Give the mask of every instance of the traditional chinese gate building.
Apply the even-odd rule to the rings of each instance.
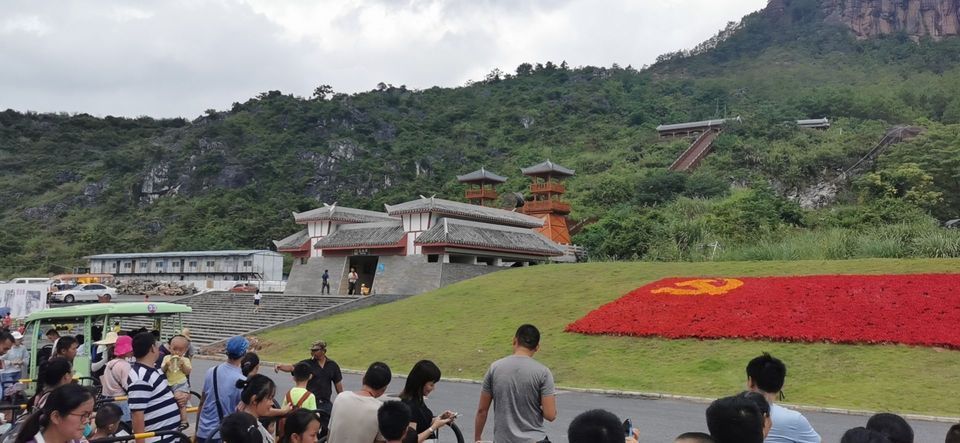
[[[429,291],[451,283],[506,268],[541,263],[564,253],[556,243],[535,230],[544,227],[542,218],[502,209],[435,198],[421,198],[396,205],[385,205],[386,212],[367,211],[330,205],[293,215],[297,223],[306,225],[306,229],[276,243],[278,250],[289,251],[298,257],[291,271],[285,292],[293,294],[320,294],[321,274],[328,270],[333,294],[347,294],[347,273],[354,268],[360,276],[359,282],[382,294],[414,294]],[[476,199],[481,203],[491,201],[490,196],[481,195]],[[491,182],[490,176],[477,177]],[[308,247],[309,257],[303,250]]]

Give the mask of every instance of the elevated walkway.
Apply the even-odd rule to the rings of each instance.
[[[690,170],[694,168],[712,151],[713,143],[720,133],[722,129],[714,128],[701,133],[697,138],[673,163],[669,168],[670,171],[682,172]]]

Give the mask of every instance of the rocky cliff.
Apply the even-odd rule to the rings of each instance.
[[[916,40],[925,37],[937,40],[950,36],[960,35],[960,0],[820,0],[820,10],[828,23],[844,25],[852,30],[858,38],[863,39],[902,32]],[[805,0],[770,0],[766,13],[790,19],[789,13],[801,3],[810,3]]]

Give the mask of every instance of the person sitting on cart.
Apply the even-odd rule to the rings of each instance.
[[[31,401],[31,409],[41,409],[45,404],[51,392],[58,387],[72,383],[72,363],[63,357],[57,357],[48,361],[39,375],[38,380],[37,393]]]

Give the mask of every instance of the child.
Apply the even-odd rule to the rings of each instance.
[[[190,395],[190,390],[188,382],[188,378],[192,370],[191,360],[185,356],[189,343],[184,336],[174,336],[170,342],[170,354],[163,358],[160,369],[165,373],[169,384],[180,407],[181,425],[181,429],[187,429],[189,425],[186,411],[187,401]]]
[[[254,311],[255,313],[260,312],[260,308],[262,297],[262,295],[259,288],[255,291],[254,298],[254,307],[255,305]]]
[[[294,379],[295,385],[286,395],[283,402],[283,409],[289,406],[311,410],[317,410],[316,397],[306,389],[308,383],[312,377],[311,367],[307,364],[302,362],[295,364],[292,373]]]
[[[120,431],[120,424],[122,413],[121,408],[114,403],[105,403],[96,411],[95,418],[96,431],[89,437],[89,440],[112,437]]]

